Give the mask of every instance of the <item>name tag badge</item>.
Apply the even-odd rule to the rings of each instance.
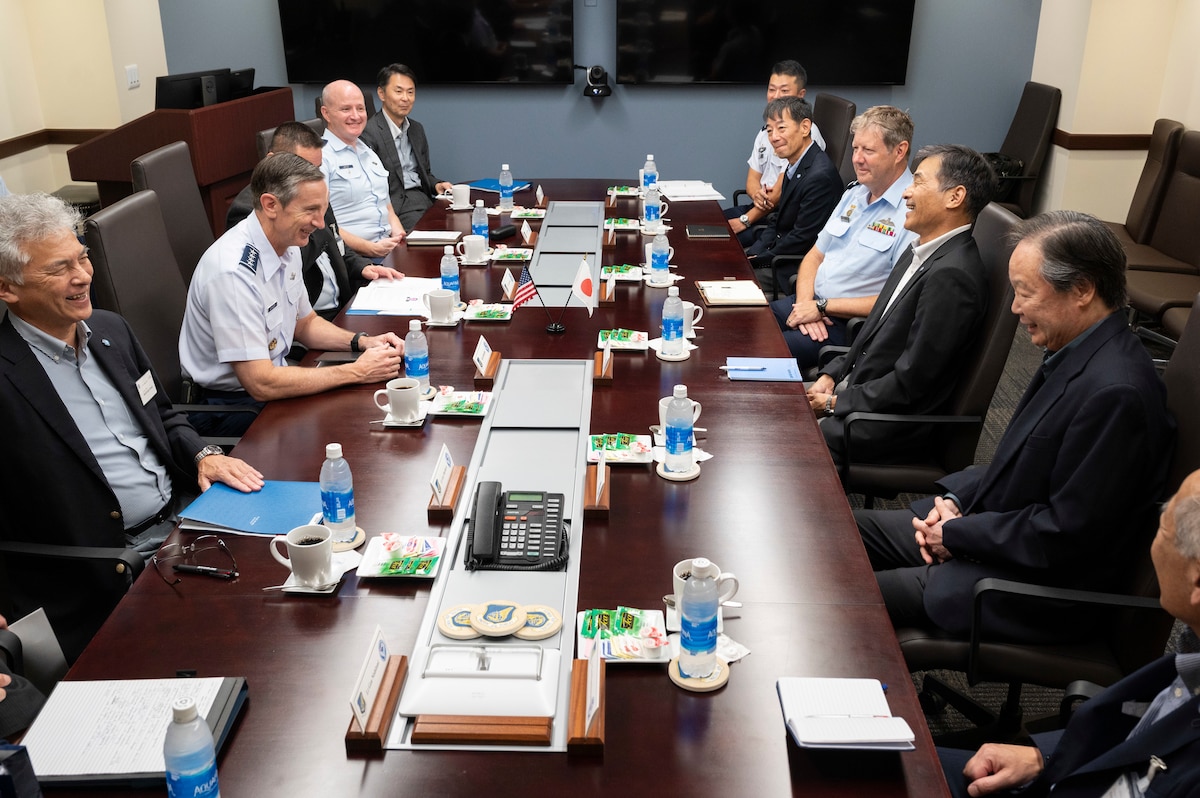
[[[139,396],[143,406],[147,405],[157,394],[157,389],[151,372],[148,369],[135,383]]]

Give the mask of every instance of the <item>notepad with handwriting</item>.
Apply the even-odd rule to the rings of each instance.
[[[904,718],[893,717],[880,681],[874,679],[847,678],[788,677],[777,679],[777,690],[786,725],[797,745],[808,748],[832,748],[886,750],[913,750],[914,735]]]
[[[750,280],[717,280],[713,281],[696,281],[696,285],[706,305],[713,306],[759,306],[768,304],[765,295],[756,281]]]

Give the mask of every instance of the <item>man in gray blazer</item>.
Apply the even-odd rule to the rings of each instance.
[[[403,64],[394,63],[380,70],[377,83],[377,92],[384,110],[369,119],[360,137],[377,153],[389,172],[389,192],[394,210],[406,230],[411,230],[433,201],[433,196],[450,190],[451,182],[438,180],[431,171],[428,142],[422,125],[409,117],[415,99],[416,79],[411,69]]]

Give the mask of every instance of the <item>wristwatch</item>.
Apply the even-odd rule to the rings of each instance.
[[[350,351],[358,353],[363,351],[360,344],[360,339],[368,334],[364,332],[356,332],[352,338],[350,344]]]
[[[822,316],[826,316],[826,311],[828,300],[823,298],[816,300],[816,307],[818,311]]]
[[[220,446],[214,445],[207,445],[196,454],[194,459],[194,463],[197,467],[201,460],[211,455],[224,455],[224,451]]]
[[[748,228],[750,221],[747,214],[743,214],[739,217],[739,221]]]
[[[833,394],[830,394],[827,398],[825,405],[825,416],[832,416],[834,413],[834,404],[835,398]]]

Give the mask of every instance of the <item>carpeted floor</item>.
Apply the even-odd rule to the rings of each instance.
[[[1042,360],[1042,350],[1032,344],[1025,329],[1018,325],[1004,372],[993,397],[977,449],[975,461],[979,465],[990,462],[1000,439],[1022,395]],[[967,686],[965,674],[948,671],[934,671],[936,676],[965,692],[978,702],[993,711],[999,710],[1007,693],[1007,684],[981,683],[973,687]],[[1026,685],[1022,691],[1022,706],[1026,719],[1058,713],[1063,691]],[[936,735],[973,728],[971,722],[951,707],[926,717],[932,732]],[[904,508],[918,496],[904,494],[894,501],[875,502],[878,508]],[[1177,622],[1167,650],[1178,650],[1182,624]],[[852,508],[862,508],[864,497],[852,493],[848,497]],[[1152,357],[1163,358],[1170,355],[1159,347],[1149,346]],[[919,691],[925,672],[917,672],[911,675]]]

